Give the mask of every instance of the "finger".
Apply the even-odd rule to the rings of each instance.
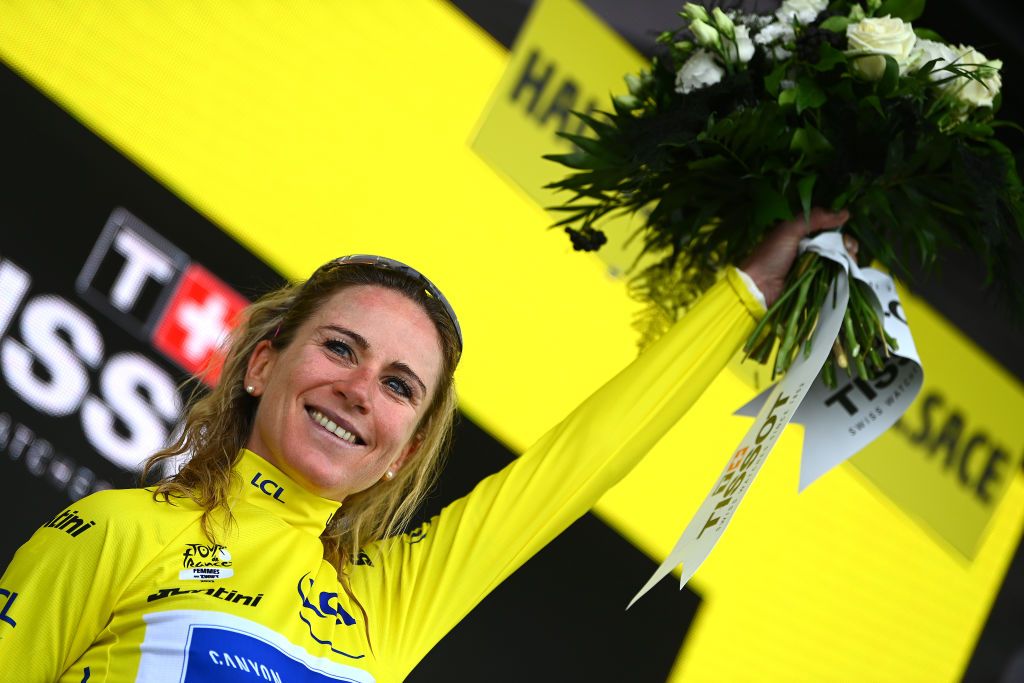
[[[856,262],[859,251],[859,242],[852,235],[844,234],[843,239],[844,245],[853,260]]]
[[[849,217],[849,212],[845,209],[835,212],[829,211],[819,208],[814,208],[811,212],[810,220],[805,223],[809,223],[808,232],[813,232],[827,229],[840,227],[848,221]]]

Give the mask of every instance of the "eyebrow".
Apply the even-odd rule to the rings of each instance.
[[[336,325],[331,324],[320,327],[321,330],[329,330],[346,336],[350,338],[354,344],[364,352],[371,351],[371,346],[367,339],[353,330]],[[402,361],[394,361],[388,366],[398,370],[411,377],[420,387],[425,396],[428,392],[424,383],[408,364]]]

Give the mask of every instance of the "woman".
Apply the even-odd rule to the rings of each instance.
[[[809,220],[780,224],[740,271],[730,270],[673,330],[516,460],[412,533],[397,535],[435,477],[456,408],[452,377],[463,345],[456,317],[438,290],[418,273],[391,260],[350,256],[322,266],[305,282],[268,295],[252,305],[233,342],[217,388],[191,405],[180,440],[151,459],[149,468],[191,453],[182,469],[150,489],[104,491],[77,502],[40,530],[20,549],[0,582],[9,607],[0,617],[0,670],[5,680],[33,681],[398,681],[488,592],[583,513],[675,423],[728,361],[764,309],[750,293],[760,289],[769,304],[777,297],[801,237],[814,230],[840,226],[847,215],[814,211]]]

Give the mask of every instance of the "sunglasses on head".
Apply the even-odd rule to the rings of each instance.
[[[459,351],[461,354],[463,347],[463,338],[460,325],[453,309],[448,301],[436,286],[425,276],[415,269],[401,262],[386,257],[366,254],[357,254],[337,258],[321,266],[314,275],[330,268],[348,265],[368,265],[374,267],[397,272],[413,280],[421,285],[425,294],[439,302],[446,312],[456,331]]]

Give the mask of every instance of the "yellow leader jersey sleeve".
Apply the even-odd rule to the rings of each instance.
[[[398,681],[493,588],[586,511],[639,460],[689,408],[735,352],[761,310],[732,270],[662,339],[598,391],[517,460],[486,480],[416,531],[369,545],[347,572],[366,615],[346,597],[333,567],[323,560],[319,535],[338,503],[311,495],[253,452],[242,451],[236,466],[230,507],[234,521],[209,540],[199,528],[201,510],[190,500],[155,501],[150,490],[106,491],[84,498],[46,524],[21,548],[0,581],[0,679],[73,683],[140,681],[187,683],[265,681]]]

